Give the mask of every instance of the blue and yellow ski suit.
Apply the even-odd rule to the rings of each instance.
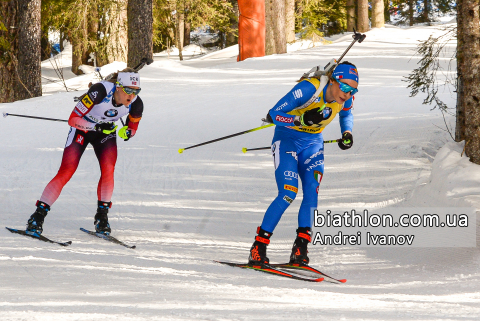
[[[311,227],[313,220],[313,210],[317,208],[319,185],[322,179],[324,171],[324,147],[322,131],[338,114],[340,122],[341,132],[352,131],[353,123],[353,116],[351,112],[353,97],[341,105],[334,101],[329,103],[325,102],[324,98],[329,85],[325,86],[317,99],[308,106],[298,109],[307,102],[313,96],[320,85],[320,80],[313,78],[301,81],[268,112],[276,126],[271,148],[274,160],[275,174],[278,190],[278,195],[266,211],[261,228],[268,232],[273,232],[282,215],[295,198],[298,191],[298,178],[302,180],[303,198],[298,217],[298,227]],[[311,109],[325,106],[323,111],[325,119],[318,125],[306,127],[295,126],[294,121],[295,116],[301,115]]]

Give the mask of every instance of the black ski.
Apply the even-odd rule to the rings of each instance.
[[[86,233],[111,242],[117,244],[118,244],[131,249],[135,249],[136,247],[136,245],[131,246],[121,241],[110,235],[106,235],[101,233],[98,233],[84,229],[85,228],[80,228],[80,230]]]
[[[333,283],[344,283],[348,280],[344,279],[336,279],[308,265],[304,264],[295,264],[286,263],[282,264],[270,264],[270,266],[277,269],[282,271],[287,270],[288,272],[292,271],[293,273],[303,275],[303,276],[320,275],[324,278],[325,281]]]
[[[292,279],[310,282],[320,282],[324,280],[324,277],[316,278],[309,278],[291,274],[277,269],[269,265],[264,264],[260,265],[252,265],[241,263],[226,262],[218,261],[214,261],[214,262],[240,268],[251,269],[258,271],[280,276]]]
[[[36,234],[29,234],[24,230],[19,230],[7,227],[6,228],[6,229],[13,233],[14,233],[26,236],[39,240],[50,243],[57,244],[63,246],[68,246],[72,244],[72,242],[71,241],[65,242],[59,242],[51,240],[46,237],[42,235]]]

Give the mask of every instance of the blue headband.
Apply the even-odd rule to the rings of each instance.
[[[332,77],[338,81],[338,80],[345,79],[350,79],[356,81],[358,84],[359,80],[357,68],[353,66],[348,64],[339,64],[335,69],[333,73],[332,72]]]

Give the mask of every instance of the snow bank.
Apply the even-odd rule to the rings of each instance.
[[[480,166],[470,162],[464,152],[461,156],[464,146],[464,142],[457,143],[455,142],[449,142],[442,147],[438,152],[433,162],[431,174],[428,181],[418,188],[418,191],[414,191],[412,199],[417,200],[426,196],[433,197],[439,201],[447,199],[459,206],[463,205],[475,207],[480,212]]]

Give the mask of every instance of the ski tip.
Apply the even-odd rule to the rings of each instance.
[[[348,281],[345,279],[340,279],[342,280],[337,280],[342,283],[346,283]]]
[[[320,282],[324,281],[324,280],[323,276],[322,278],[319,278],[314,281],[316,282]]]
[[[242,150],[243,153],[246,153],[248,149],[245,147],[243,147]]]
[[[185,149],[181,148],[177,151],[181,154],[182,154]]]
[[[3,115],[3,116],[5,119],[8,115],[9,114],[4,112]]]

